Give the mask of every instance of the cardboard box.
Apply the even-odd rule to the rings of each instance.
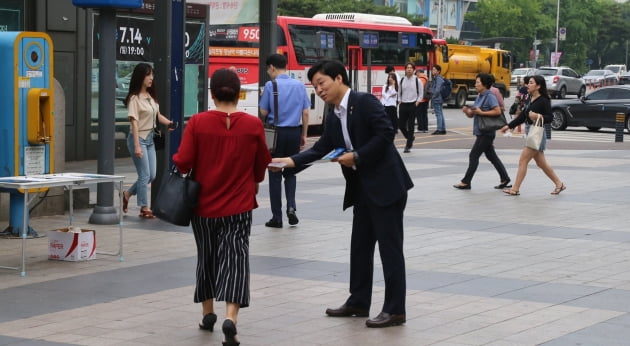
[[[49,231],[48,230],[49,248],[49,254],[48,258],[54,260],[77,261],[91,260],[96,258],[96,248],[95,231],[82,229],[80,233],[72,232],[67,228]]]

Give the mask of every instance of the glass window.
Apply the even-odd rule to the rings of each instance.
[[[591,100],[605,100],[610,98],[612,89],[599,89],[589,94],[588,99]]]
[[[345,63],[346,59],[345,53],[347,50],[347,43],[351,44],[344,33],[347,30],[327,27],[304,26],[296,25],[290,25],[289,30],[296,58],[299,64],[311,65],[320,60],[327,59],[332,59],[341,61]],[[319,35],[323,32],[330,33],[334,35],[334,48],[321,48],[319,39]]]

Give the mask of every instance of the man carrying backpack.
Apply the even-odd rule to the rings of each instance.
[[[446,133],[445,122],[443,112],[443,105],[444,99],[441,93],[442,87],[445,82],[444,78],[441,75],[441,71],[442,69],[440,65],[435,65],[432,69],[433,81],[431,87],[431,102],[433,106],[435,113],[437,125],[437,130],[432,133],[432,135],[445,135]]]
[[[424,89],[422,84],[414,74],[415,72],[415,65],[409,61],[405,66],[405,76],[402,77],[399,84],[399,96],[398,100],[399,104],[399,128],[400,130],[407,140],[405,146],[404,153],[409,153],[415,139],[414,132],[414,126],[416,115],[419,110],[419,106],[422,99]]]

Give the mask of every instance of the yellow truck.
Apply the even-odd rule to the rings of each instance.
[[[511,76],[512,57],[509,51],[484,47],[452,44],[440,47],[436,47],[436,61],[442,68],[442,76],[451,80],[453,87],[452,94],[449,100],[445,101],[447,105],[460,108],[464,106],[468,98],[476,96],[475,83],[475,78],[478,73],[491,73],[496,79],[495,85],[501,92],[504,98],[509,97]]]

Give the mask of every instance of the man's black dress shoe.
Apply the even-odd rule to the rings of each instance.
[[[217,320],[217,315],[213,313],[209,313],[204,316],[199,326],[200,329],[207,330],[211,332],[213,332],[213,327]]]
[[[361,317],[365,317],[369,316],[369,309],[364,309],[353,307],[344,304],[336,309],[330,308],[326,309],[326,315],[333,317],[354,317],[352,316]]]
[[[377,316],[366,321],[366,326],[369,328],[381,328],[400,325],[406,322],[406,318],[405,314],[391,314],[384,312],[380,312]]]
[[[453,185],[454,188],[462,190],[469,190],[471,189],[471,185],[469,184],[465,184],[459,183],[461,184],[457,184]]]
[[[270,219],[269,221],[265,223],[266,228],[267,227],[274,228],[282,228],[283,226],[282,221],[274,220],[275,219]]]
[[[294,208],[289,208],[287,211],[287,213],[288,221],[290,225],[294,225],[298,224],[299,221],[296,215],[295,210]]]
[[[510,188],[513,186],[510,184],[510,180],[506,180],[508,181],[502,182],[496,186],[494,186],[495,189],[499,189]]]
[[[411,148],[405,147],[403,152],[406,153],[410,153],[411,150],[409,149]]]

